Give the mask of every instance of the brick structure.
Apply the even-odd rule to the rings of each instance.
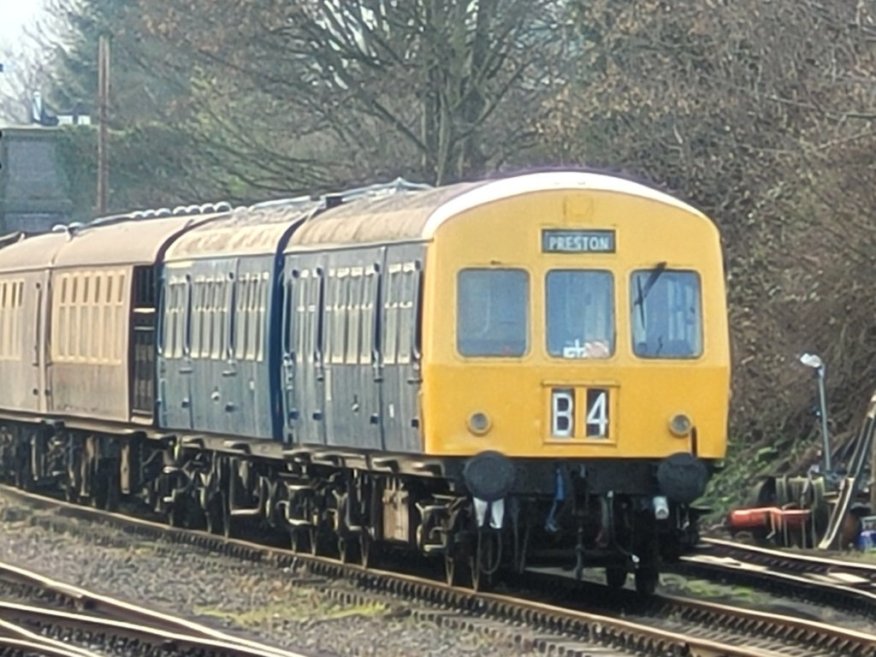
[[[73,207],[68,190],[68,181],[58,154],[58,129],[40,127],[1,127],[0,147],[0,230],[3,234],[20,231],[37,233],[49,231],[56,224],[70,222]]]

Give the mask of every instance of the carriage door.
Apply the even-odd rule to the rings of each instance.
[[[35,324],[32,353],[30,359],[32,366],[31,389],[35,396],[36,410],[43,413],[48,412],[48,382],[47,369],[49,365],[47,356],[50,342],[49,329],[50,322],[45,321],[50,307],[49,302],[50,296],[46,292],[49,280],[49,274],[41,272],[38,279],[33,283],[35,304],[32,310]],[[19,296],[18,304],[21,305],[21,290],[17,291]]]
[[[383,449],[379,377],[375,378],[375,310],[378,292],[377,273],[384,256],[384,249],[337,252],[330,255],[324,309],[323,333],[325,357],[325,399],[327,443],[331,445],[350,446],[365,449]]]
[[[382,416],[386,446],[389,451],[419,452],[423,449],[420,435],[419,398],[420,383],[419,315],[422,262],[419,258],[421,251],[414,253],[412,247],[389,251],[387,259],[388,263],[383,278],[382,368],[383,384],[383,411]]]
[[[155,278],[155,269],[152,265],[134,267],[134,292],[131,330],[132,334],[133,356],[130,363],[132,387],[131,394],[131,408],[134,415],[151,419],[154,413],[155,385],[155,321],[156,311]],[[113,312],[115,308],[111,307],[106,312]]]
[[[191,354],[192,284],[190,275],[170,269],[164,269],[165,280],[162,290],[161,334],[158,369],[159,387],[159,409],[160,425],[164,427],[184,429],[193,427],[191,388],[192,363]]]
[[[296,268],[285,273],[283,281],[283,308],[281,324],[281,354],[282,362],[281,383],[284,420],[283,443],[295,442],[295,418],[297,414],[295,394],[296,388],[296,367],[297,345],[295,340],[298,327],[298,318],[296,312],[300,277],[300,273]]]
[[[293,404],[287,412],[287,427],[291,424],[295,443],[325,444],[325,369],[322,338],[323,303],[325,275],[322,267],[318,267],[315,262],[299,261],[296,257],[291,264],[290,271],[294,271],[297,264],[299,274],[294,287],[294,316],[298,323],[293,325],[294,339],[294,384],[292,392]]]

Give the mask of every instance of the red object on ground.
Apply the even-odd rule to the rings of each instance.
[[[735,509],[728,514],[727,521],[727,527],[731,532],[761,528],[774,530],[789,529],[794,529],[802,527],[808,522],[811,516],[811,511],[807,509],[784,509],[774,506],[740,509]]]

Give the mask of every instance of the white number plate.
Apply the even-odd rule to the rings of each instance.
[[[593,439],[608,438],[610,434],[610,398],[608,389],[600,388],[575,389],[571,388],[556,388],[551,391],[551,435],[555,438],[570,438],[581,437]],[[583,426],[578,425],[580,417],[583,417]],[[582,403],[584,404],[583,413],[578,412]]]

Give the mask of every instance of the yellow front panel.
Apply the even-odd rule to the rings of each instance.
[[[717,230],[705,217],[655,200],[608,191],[548,191],[528,194],[478,207],[447,221],[436,232],[428,251],[424,293],[423,382],[422,397],[426,453],[464,456],[493,448],[511,456],[580,458],[603,457],[657,457],[694,448],[692,435],[678,438],[669,431],[669,420],[681,412],[694,421],[697,454],[707,459],[724,456],[729,388],[729,354],[723,276]],[[702,356],[685,359],[646,359],[634,356],[631,341],[631,274],[659,266],[698,273],[702,298]],[[512,268],[528,272],[528,340],[523,356],[463,358],[458,352],[456,338],[457,280],[460,270]],[[614,351],[608,358],[561,358],[548,355],[545,329],[545,277],[550,270],[598,270],[612,273],[616,333]],[[545,252],[542,247],[542,230],[613,230],[616,241],[613,253]],[[551,409],[551,396],[555,390],[570,391],[575,400],[574,425],[569,435],[558,435]],[[487,414],[492,426],[482,436],[468,429],[468,417],[478,412]],[[592,409],[587,409],[587,390],[591,392]],[[587,412],[592,410],[588,432]]]

